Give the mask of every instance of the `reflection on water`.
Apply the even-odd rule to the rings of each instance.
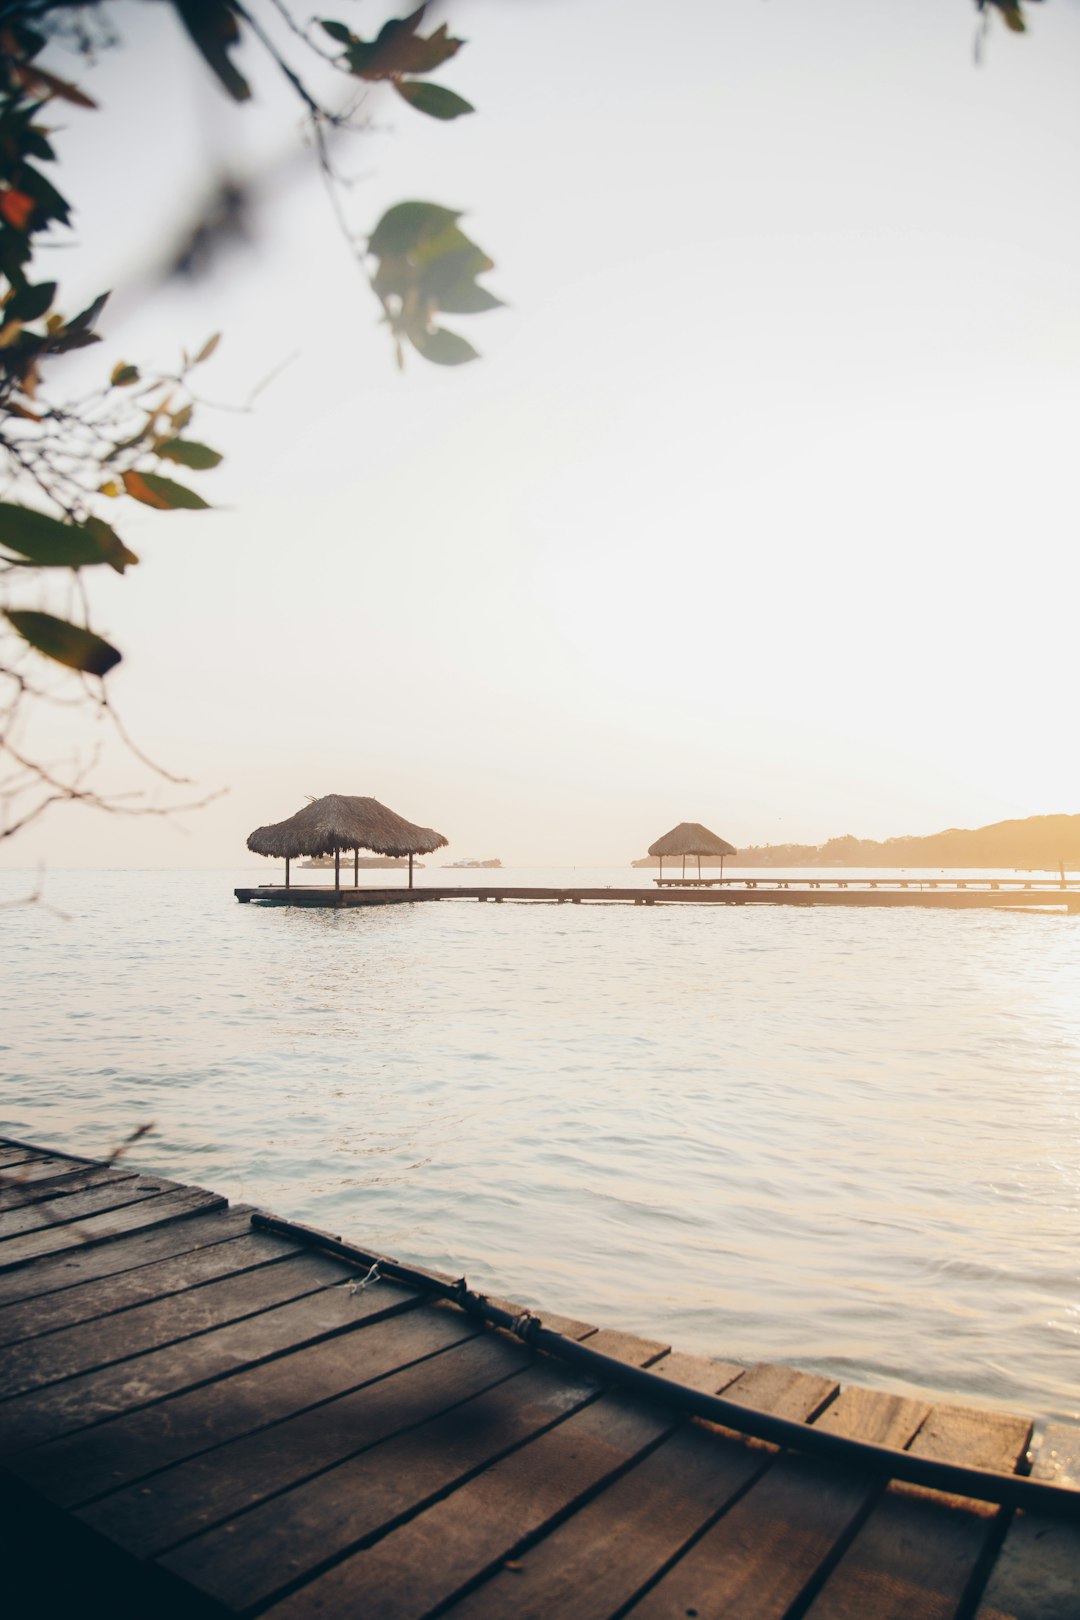
[[[2,1131],[96,1153],[148,1117],[158,1129],[139,1149],[142,1163],[448,1271],[465,1271],[478,1286],[721,1356],[776,1359],[894,1388],[912,1384],[1047,1414],[1076,1416],[1080,1305],[1076,1234],[1080,1202],[1080,917],[1034,913],[432,904],[335,913],[237,906],[230,887],[265,880],[264,873],[53,873],[47,893],[67,918],[37,909],[0,912],[5,950]],[[624,884],[625,872],[507,873],[513,882]],[[26,879],[4,873],[3,893],[22,893]]]

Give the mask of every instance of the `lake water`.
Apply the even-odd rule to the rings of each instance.
[[[139,1163],[468,1278],[480,1288],[723,1357],[777,1360],[888,1388],[920,1388],[1075,1420],[1080,1339],[1080,917],[1025,911],[990,911],[436,904],[338,912],[239,906],[230,890],[273,877],[267,866],[227,872],[52,872],[43,906],[3,910],[1,1132],[96,1155],[145,1120],[156,1128],[138,1149]],[[504,874],[513,883],[649,885],[651,872],[547,870]],[[3,872],[0,897],[26,893],[29,877]],[[501,879],[428,869],[422,881]]]

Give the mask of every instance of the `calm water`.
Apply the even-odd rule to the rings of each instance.
[[[42,907],[0,911],[4,950],[0,1131],[96,1154],[143,1120],[156,1122],[140,1162],[472,1279],[480,1287],[721,1356],[774,1359],[892,1388],[914,1386],[1076,1418],[1080,1333],[1080,918],[1039,913],[443,904],[334,913],[238,906],[231,885],[269,880],[265,867],[223,873],[52,873]],[[510,872],[514,882],[648,883],[649,872]],[[0,873],[2,894],[25,893],[26,877]]]

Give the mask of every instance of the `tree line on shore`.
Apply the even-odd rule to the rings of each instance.
[[[901,836],[883,840],[860,839],[850,834],[832,838],[819,845],[784,843],[741,848],[730,864],[749,867],[792,867],[815,866],[868,867],[1045,869],[1080,868],[1080,814],[1055,814],[1003,821],[975,829],[952,828],[927,836]],[[655,857],[633,862],[636,867],[660,865]]]

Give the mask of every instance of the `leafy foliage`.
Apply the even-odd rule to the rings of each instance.
[[[433,324],[440,311],[451,313],[477,313],[499,307],[500,301],[477,281],[477,277],[493,267],[493,262],[458,226],[459,213],[429,202],[406,202],[391,208],[382,218],[368,243],[368,251],[378,262],[371,284],[381,301],[398,346],[399,365],[402,361],[401,339],[407,339],[422,356],[440,365],[455,365],[476,358],[476,352],[466,340]]]
[[[58,618],[46,612],[10,609],[3,615],[23,640],[47,658],[85,674],[102,677],[121,660],[121,654],[103,638],[86,628]]]
[[[464,42],[451,37],[445,24],[425,38],[418,33],[427,7],[423,5],[408,17],[387,21],[373,41],[366,43],[340,22],[323,19],[321,26],[328,36],[344,48],[339,60],[349,73],[368,81],[388,80],[401,96],[418,110],[438,119],[447,120],[475,111],[468,102],[445,87],[420,83],[420,76],[429,74],[456,54]]]
[[[1019,33],[1026,32],[1026,22],[1023,12],[1021,0],[975,0],[977,10],[988,15],[992,11],[996,11],[1010,30]],[[1041,3],[1041,0],[1023,0],[1028,4]]]
[[[72,0],[9,0],[0,23],[0,460],[9,475],[0,509],[0,749],[24,771],[14,785],[0,778],[0,811],[6,812],[27,786],[47,789],[42,805],[58,797],[93,797],[72,779],[60,781],[18,751],[16,740],[26,702],[54,696],[35,671],[52,669],[60,681],[78,676],[82,698],[109,712],[109,700],[101,680],[120,662],[122,653],[92,627],[83,573],[105,565],[122,574],[139,560],[103,513],[118,505],[158,513],[205,510],[209,503],[198,490],[172,476],[177,469],[201,477],[221,464],[221,452],[188,433],[196,410],[188,376],[215,353],[217,334],[172,375],[158,376],[127,360],[114,364],[98,389],[71,406],[46,394],[45,368],[60,356],[97,344],[107,293],[70,318],[62,312],[56,282],[34,274],[37,248],[71,228],[71,205],[49,176],[56,159],[46,111],[54,103],[94,111],[94,99],[39,60],[51,38],[68,27],[86,42],[91,15]],[[400,364],[404,341],[433,364],[452,365],[477,357],[472,344],[436,324],[440,311],[474,315],[498,307],[498,300],[475,281],[492,263],[461,231],[451,211],[420,203],[389,212],[358,250],[390,326]],[[463,46],[444,25],[423,33],[424,7],[385,23],[369,42],[342,23],[325,20],[320,31],[338,50],[322,50],[278,5],[302,51],[320,58],[353,84],[387,84],[409,105],[437,122],[448,123],[474,110],[459,94],[428,79]],[[332,172],[323,132],[349,122],[308,93],[298,70],[244,0],[169,0],[187,36],[223,90],[236,104],[251,100],[252,87],[236,63],[245,40],[261,47],[286,77],[307,111],[323,167]],[[35,809],[0,820],[0,838],[38,814]],[[51,611],[59,591],[64,613]]]

